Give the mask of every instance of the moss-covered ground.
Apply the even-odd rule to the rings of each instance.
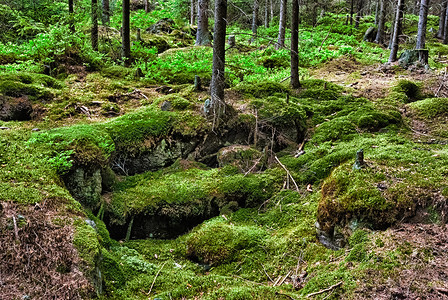
[[[142,34],[143,41],[133,44],[134,63],[131,69],[109,62],[99,63],[101,57],[112,61],[118,38],[111,35],[110,50],[70,57],[82,60],[85,64],[67,64],[63,55],[47,54],[60,65],[47,75],[39,74],[39,53],[30,55],[30,63],[17,66],[19,53],[26,45],[16,45],[13,52],[1,52],[0,96],[29,99],[34,111],[30,121],[0,121],[0,266],[0,275],[6,284],[6,295],[18,293],[12,284],[16,275],[39,269],[39,262],[31,259],[33,251],[59,257],[46,274],[37,276],[34,290],[25,284],[17,298],[43,298],[55,292],[44,288],[50,278],[76,278],[60,288],[63,293],[75,298],[124,299],[368,299],[392,295],[397,298],[431,298],[447,292],[446,220],[448,189],[448,98],[433,96],[440,85],[439,60],[430,60],[431,71],[417,74],[394,65],[384,72],[378,71],[389,51],[361,40],[362,34],[372,22],[367,16],[358,32],[347,25],[332,26],[333,21],[342,21],[343,16],[330,14],[322,19],[317,30],[301,29],[302,88],[292,91],[288,86],[288,50],[276,50],[268,41],[276,35],[273,29],[260,28],[260,39],[253,45],[237,34],[237,47],[228,50],[226,101],[231,107],[224,132],[244,133],[244,168],[237,162],[218,161],[222,152],[211,147],[222,142],[222,147],[235,146],[230,142],[212,140],[217,129],[203,112],[211,76],[212,48],[194,47],[192,34],[177,25],[171,34]],[[101,192],[93,203],[77,201],[79,195],[70,192],[67,178],[77,169],[83,169],[85,178],[94,173],[102,176],[98,182]],[[134,159],[139,165],[152,160],[162,161],[160,167],[129,175],[122,159]],[[430,54],[448,55],[447,47],[430,38]],[[364,155],[363,168],[354,168],[356,154],[362,148]],[[193,84],[195,74],[202,78],[203,90],[195,90]],[[417,20],[410,17],[406,33],[412,34]],[[27,246],[40,241],[50,249],[39,250]],[[152,17],[135,13],[136,23]],[[18,263],[12,266],[7,262],[17,252]],[[49,36],[56,40],[65,30],[54,31]],[[69,255],[60,248],[68,243]],[[229,34],[241,28],[229,27]]]

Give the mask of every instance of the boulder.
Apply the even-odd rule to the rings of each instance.
[[[364,35],[363,40],[369,42],[373,42],[375,40],[377,33],[377,28],[373,27],[369,27],[366,31]]]
[[[154,24],[149,27],[146,31],[149,33],[154,34],[170,33],[174,30],[173,28],[175,24],[175,22],[171,19],[167,18],[163,18]]]

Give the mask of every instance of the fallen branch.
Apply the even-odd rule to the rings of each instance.
[[[18,229],[16,220],[15,216],[13,216],[13,220],[14,230],[16,240],[19,240]]]
[[[331,286],[330,287],[317,292],[311,293],[306,296],[307,298],[320,294],[330,291],[331,291],[337,287],[343,284],[343,281],[340,281],[340,282]]]
[[[168,262],[165,262],[161,267],[156,274],[156,275],[153,281],[149,291],[148,291],[147,295],[149,295],[150,294],[152,290],[156,280],[159,274],[163,268],[166,264]]]
[[[291,179],[294,184],[296,188],[297,192],[299,192],[299,188],[297,184],[287,168],[280,162],[277,156],[275,156],[276,161],[277,161],[282,168],[287,172],[287,178],[289,181],[289,177]]]

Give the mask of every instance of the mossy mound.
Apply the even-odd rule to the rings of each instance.
[[[56,79],[42,74],[20,72],[15,74],[9,73],[4,73],[0,74],[0,94],[13,97],[29,96],[33,100],[44,99],[44,100],[53,98],[55,93],[54,89],[60,89],[62,86]]]
[[[325,100],[323,101],[334,100],[340,98],[343,90],[343,88],[333,83],[328,82],[323,80],[314,79],[305,80],[301,81],[303,91],[300,92],[299,95],[300,98],[309,98],[315,100]]]
[[[191,102],[183,97],[178,95],[179,94],[168,94],[170,95],[163,96],[157,99],[153,102],[153,105],[155,105],[166,111],[175,110],[184,110],[190,108],[191,108],[192,104]]]
[[[351,139],[355,136],[357,132],[356,127],[347,117],[340,117],[324,123],[322,124],[316,129],[311,142],[318,143],[322,143],[328,141],[346,141]]]
[[[127,68],[120,66],[112,66],[105,68],[101,69],[100,74],[105,77],[112,78],[117,78],[124,79],[131,75],[132,73],[132,69]]]
[[[187,256],[194,260],[210,265],[216,265],[237,260],[239,250],[250,251],[251,248],[260,248],[264,246],[264,241],[267,236],[267,232],[255,226],[234,226],[222,217],[218,217],[204,223],[193,231],[188,237],[186,241],[187,249]]]
[[[161,36],[153,35],[152,35],[148,37],[147,36],[144,42],[145,46],[150,47],[154,47],[156,48],[158,53],[161,53],[171,48],[170,47],[170,46],[166,39]]]
[[[439,117],[443,117],[448,115],[448,98],[430,98],[418,101],[409,104],[409,107],[416,111],[418,115],[426,119],[431,119]]]
[[[135,218],[133,230],[131,236],[142,238],[150,236],[171,237],[178,235],[202,221],[218,215],[221,208],[230,202],[234,201],[241,207],[251,207],[264,201],[272,195],[278,189],[282,179],[281,172],[273,170],[267,173],[247,176],[238,173],[236,169],[229,167],[223,170],[214,169],[210,170],[192,169],[180,171],[154,172],[150,172],[129,177],[123,182],[117,184],[111,201],[106,206],[106,212],[111,224],[116,224],[122,226],[131,218]]]
[[[407,80],[400,80],[394,88],[392,89],[394,92],[403,93],[407,96],[405,103],[407,103],[415,101],[421,99],[422,95],[421,90],[421,86],[411,81]]]
[[[247,97],[264,98],[268,96],[272,96],[276,94],[289,94],[291,90],[286,86],[276,82],[272,82],[266,81],[267,82],[251,83],[246,83],[242,82],[235,87],[234,89]]]

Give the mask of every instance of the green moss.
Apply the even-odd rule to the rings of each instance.
[[[350,236],[349,241],[349,245],[352,247],[359,244],[364,244],[369,241],[368,234],[365,230],[358,229]]]
[[[287,102],[286,98],[281,98],[274,96],[269,96],[262,99],[256,99],[251,101],[251,105],[257,109],[260,122],[266,122],[271,124],[275,126],[292,126],[297,127],[300,132],[305,129],[306,112],[302,106],[292,99]]]
[[[417,84],[411,81],[405,80],[400,80],[397,84],[393,89],[393,91],[401,93],[404,93],[407,97],[406,101],[404,102],[407,103],[412,102],[417,100],[422,96],[421,93],[421,87]]]
[[[158,106],[159,107],[166,101],[170,103],[170,107],[175,110],[184,110],[190,108],[192,104],[190,101],[182,97],[177,94],[168,94],[170,95],[163,96],[155,100],[153,104]]]
[[[336,85],[336,84],[325,81],[316,79],[310,79],[301,81],[301,86],[302,84],[303,91],[300,92],[299,97],[302,98],[310,98],[310,99],[323,101],[334,100],[339,99],[343,90],[340,86]]]
[[[221,217],[219,217],[206,222],[192,233],[187,239],[187,255],[202,262],[212,265],[216,265],[236,260],[238,251],[261,247],[266,236],[266,232],[256,227],[244,226],[233,226],[227,221]]]
[[[448,98],[429,98],[423,100],[417,101],[408,105],[417,112],[417,114],[425,118],[430,119],[438,117],[448,115]]]
[[[356,127],[349,119],[345,117],[337,118],[330,121],[326,122],[321,125],[316,129],[311,142],[318,143],[322,143],[328,141],[335,141],[339,140],[346,141],[352,139],[357,133]]]
[[[376,131],[387,126],[391,124],[399,124],[401,121],[401,114],[397,111],[390,110],[382,111],[377,110],[372,107],[368,106],[357,110],[353,112],[348,115],[348,119],[352,121],[355,125],[362,129],[366,129],[372,131]]]
[[[117,66],[112,66],[105,68],[101,69],[100,74],[105,77],[112,78],[124,79],[131,75],[133,70],[125,67],[119,66],[115,65]]]
[[[75,233],[73,239],[73,243],[77,249],[80,256],[86,264],[84,268],[86,272],[90,273],[94,272],[93,270],[96,266],[98,257],[101,253],[101,246],[99,241],[98,236],[94,228],[89,225],[85,220],[79,218],[75,220]]]
[[[53,157],[57,157],[62,151],[73,150],[73,155],[76,163],[83,165],[99,164],[104,165],[115,150],[114,142],[108,134],[98,126],[86,125],[76,125],[74,126],[58,128],[46,131],[34,133],[28,143],[28,144],[41,146],[50,148],[53,153]],[[70,160],[70,155],[67,157],[62,157],[60,158]]]
[[[235,87],[235,90],[249,97],[264,98],[268,96],[272,96],[278,93],[281,94],[290,94],[290,89],[283,85],[276,82],[272,82],[266,81],[267,82],[251,83],[252,84],[242,82]]]

